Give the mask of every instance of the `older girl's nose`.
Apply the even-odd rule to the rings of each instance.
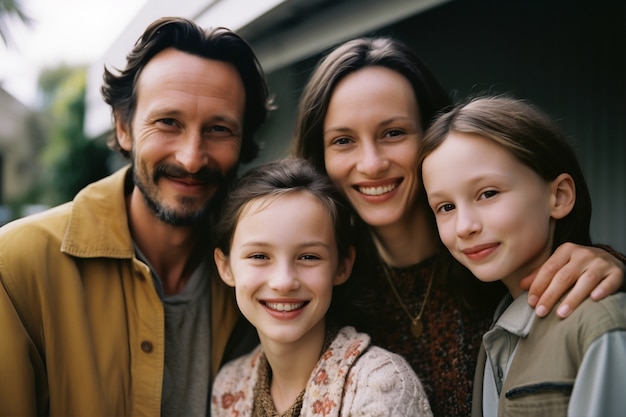
[[[457,235],[462,238],[466,238],[478,233],[482,230],[482,224],[480,220],[480,217],[476,211],[471,208],[465,207],[462,208],[458,206],[456,208],[457,213],[456,214],[457,221],[456,222],[456,227]]]

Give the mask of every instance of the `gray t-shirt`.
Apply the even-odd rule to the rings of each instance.
[[[163,380],[161,417],[206,416],[207,412],[210,383],[210,289],[209,281],[211,267],[207,257],[196,269],[181,292],[177,294],[167,296],[163,294],[161,282],[151,268],[156,288],[163,302],[165,315],[165,362]],[[136,248],[137,256],[149,266],[138,249]]]

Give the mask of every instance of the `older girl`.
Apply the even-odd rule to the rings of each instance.
[[[434,213],[441,239],[454,258],[483,282],[503,281],[509,293],[497,309],[497,321],[484,337],[474,388],[473,415],[538,416],[615,416],[623,414],[626,407],[623,384],[626,373],[626,293],[609,296],[599,302],[584,301],[568,320],[560,320],[554,312],[539,321],[526,301],[522,279],[545,262],[555,248],[565,242],[590,245],[591,199],[575,154],[561,133],[543,113],[527,102],[504,97],[483,97],[458,106],[435,121],[421,143],[418,160],[429,204]]]

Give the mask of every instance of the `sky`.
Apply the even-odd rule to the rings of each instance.
[[[20,0],[23,8],[33,21],[30,26],[25,26],[16,21],[8,21],[8,28],[12,43],[7,47],[0,42],[0,85],[13,96],[29,107],[35,107],[37,103],[36,89],[39,72],[44,68],[53,68],[60,65],[86,65],[103,56],[109,47],[136,14],[145,4],[147,0]]]

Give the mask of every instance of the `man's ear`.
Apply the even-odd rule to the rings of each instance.
[[[114,118],[115,120],[115,125],[116,135],[121,148],[130,153],[132,149],[132,134],[130,124],[123,122],[117,111]]]
[[[220,277],[228,286],[235,287],[235,282],[233,278],[229,263],[229,258],[223,253],[221,249],[217,248],[214,251],[214,257],[215,261],[218,271]]]
[[[551,217],[555,219],[562,219],[570,213],[574,206],[576,199],[576,190],[574,181],[570,174],[563,173],[551,182],[552,202],[551,213]]]
[[[337,271],[333,284],[338,285],[345,283],[350,276],[354,264],[356,252],[354,246],[348,248],[347,255],[342,259],[340,259]]]

